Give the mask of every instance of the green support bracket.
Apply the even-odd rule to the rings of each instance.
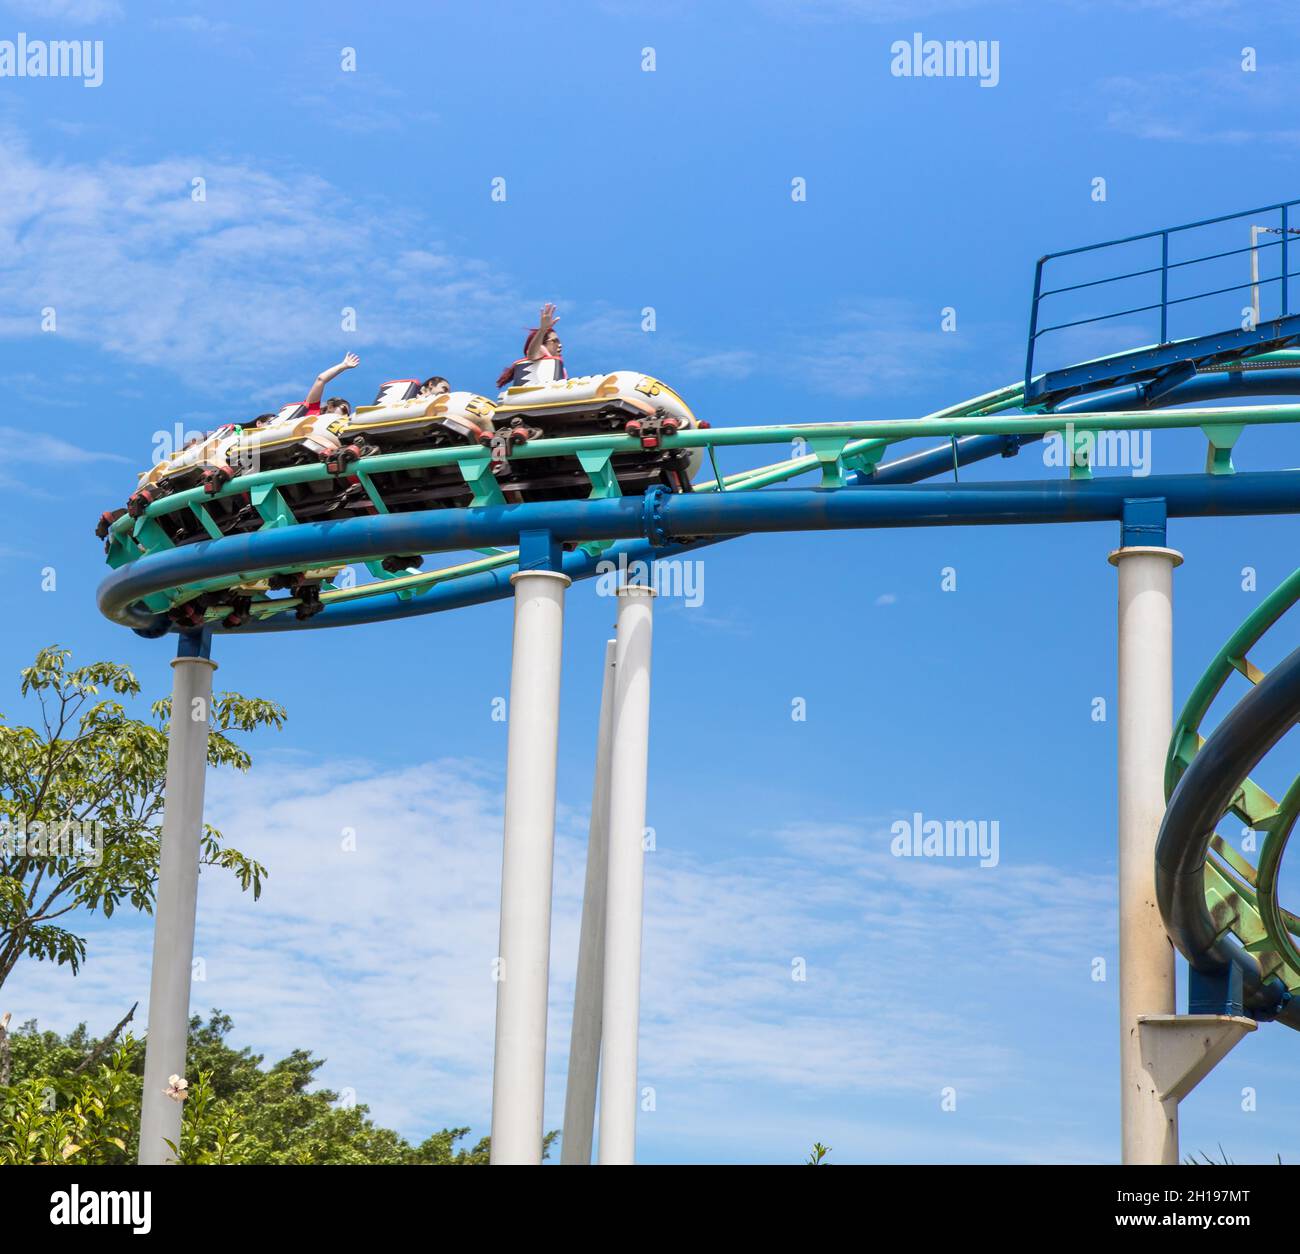
[[[147,551],[152,552],[169,549],[175,547],[174,543],[156,520],[146,515],[141,516],[136,522],[133,532],[134,537]]]
[[[1217,475],[1228,475],[1236,473],[1232,458],[1233,447],[1241,435],[1244,428],[1243,424],[1205,424],[1201,428],[1209,443],[1206,462],[1206,473]]]
[[[156,613],[165,612],[177,603],[185,589],[181,587],[175,587],[162,590],[150,596],[143,598],[144,605],[150,610]]]
[[[1071,427],[1069,433],[1069,446],[1066,451],[1068,462],[1070,480],[1091,480],[1093,476],[1093,468],[1091,462],[1091,451],[1096,434],[1090,431],[1080,431]]]
[[[363,471],[354,469],[354,475],[363,488],[369,500],[375,508],[377,513],[386,514],[390,512],[375,486],[367,473]]]
[[[190,502],[188,507],[210,538],[215,539],[220,539],[223,533],[212,518],[209,511],[205,505],[195,502]]]
[[[825,488],[838,488],[846,485],[844,451],[850,439],[841,435],[832,437],[813,437],[808,440],[808,445],[820,463],[822,474],[821,486]]]
[[[107,564],[113,569],[117,569],[137,559],[141,554],[134,544],[128,542],[124,533],[114,531],[109,534],[106,555]]]
[[[887,445],[880,443],[843,457],[843,463],[846,468],[853,471],[860,472],[866,476],[872,475],[887,449]]]
[[[577,454],[579,463],[591,482],[590,499],[607,499],[621,496],[622,492],[612,466],[612,450],[599,450],[581,451]]]
[[[276,486],[270,482],[255,486],[250,492],[250,501],[263,520],[264,527],[268,529],[292,526],[297,521],[284,498]]]
[[[471,462],[463,461],[457,463],[463,478],[472,491],[472,506],[477,507],[505,504],[505,499],[495,475],[492,472],[490,461],[485,458]]]

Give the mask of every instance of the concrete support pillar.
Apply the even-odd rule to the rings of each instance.
[[[1141,1021],[1175,1014],[1175,954],[1159,913],[1155,890],[1155,845],[1165,806],[1163,783],[1165,757],[1172,730],[1172,572],[1183,560],[1178,552],[1164,547],[1134,546],[1115,550],[1108,559],[1118,568],[1118,793],[1119,953],[1122,1158],[1125,1163],[1147,1164],[1178,1163],[1177,1101],[1166,1102],[1143,1056]]]
[[[168,1141],[180,1147],[182,1103],[165,1095],[171,1075],[185,1076],[200,853],[213,674],[217,665],[204,655],[206,643],[183,637],[180,654],[173,662],[173,683],[159,871],[156,894],[154,936],[138,1162],[144,1166],[176,1162]]]
[[[599,1160],[602,1165],[633,1163],[638,1099],[637,1072],[643,900],[644,854],[643,844],[647,788],[653,588],[629,584],[620,589],[616,633],[615,684],[611,749],[609,828],[602,1038]]]
[[[542,1157],[543,1117],[559,707],[564,595],[571,580],[560,572],[523,569],[511,578],[516,596],[509,712],[499,953],[496,970],[497,992],[490,1158],[493,1164],[540,1164]]]
[[[613,709],[616,641],[609,640],[605,649],[584,892],[581,922],[560,1163],[572,1165],[590,1164],[593,1136],[601,1038],[606,910],[610,751]]]

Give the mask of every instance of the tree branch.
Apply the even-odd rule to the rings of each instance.
[[[124,1027],[133,1017],[138,1005],[137,1001],[112,1031],[99,1042],[88,1057],[72,1071],[72,1075],[79,1075],[96,1062],[109,1047]]]

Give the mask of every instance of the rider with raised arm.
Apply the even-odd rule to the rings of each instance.
[[[504,388],[515,386],[535,386],[558,381],[567,378],[563,357],[563,347],[555,328],[558,318],[555,304],[547,302],[541,309],[538,327],[528,330],[524,344],[524,355],[503,370],[497,380],[497,387]]]
[[[305,400],[307,416],[315,416],[321,413],[321,400],[326,385],[345,371],[352,369],[360,364],[359,356],[354,353],[348,352],[342,361],[318,374]],[[325,412],[339,412],[348,414],[352,411],[350,405],[345,399],[334,397],[325,403]]]

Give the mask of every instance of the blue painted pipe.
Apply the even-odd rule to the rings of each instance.
[[[1044,438],[1038,432],[1024,435],[977,435],[961,437],[956,441],[955,454],[952,442],[877,466],[873,474],[859,471],[847,476],[847,482],[853,486],[911,483],[953,471],[955,462],[963,466],[997,456],[1009,457],[1015,455],[1022,445]]]
[[[410,602],[402,602],[395,597],[336,604],[303,623],[284,613],[251,626],[252,631],[271,632],[355,625],[368,622],[388,621],[411,615]],[[645,540],[622,541],[596,557],[580,551],[563,554],[562,568],[575,582],[599,574],[603,563],[650,561],[698,550],[736,537],[721,536],[685,543],[674,543],[658,548]],[[419,595],[420,612],[446,611],[510,597],[512,568],[506,567],[461,578]],[[850,476],[868,484],[911,483],[952,469],[951,443],[876,467],[875,474]],[[958,458],[961,465],[996,455],[1013,456],[1023,443],[1041,436],[968,436],[958,440]],[[145,610],[142,618],[150,625],[136,628],[139,634],[156,637],[174,629],[165,615],[152,616]],[[424,608],[430,599],[436,603]]]
[[[99,608],[109,619],[147,630],[157,627],[156,615],[130,608],[145,597],[172,587],[262,571],[376,559],[396,553],[435,553],[514,544],[524,530],[548,531],[564,542],[637,539],[670,543],[751,533],[924,526],[995,525],[1120,520],[1126,499],[1164,498],[1169,516],[1221,516],[1300,512],[1300,470],[1225,476],[1194,475],[1016,483],[852,487],[843,489],[766,489],[760,492],[678,494],[656,491],[643,497],[554,502],[371,516],[257,532],[198,543],[144,557],[113,572],[98,588]],[[347,617],[348,622],[375,621],[472,603],[437,589],[395,607]],[[344,621],[329,607],[309,622],[323,627]],[[481,586],[491,600],[505,574]],[[268,624],[250,621],[241,631],[266,630]],[[588,573],[580,555],[573,562],[575,573]]]
[[[1222,371],[1196,375],[1162,392],[1154,401],[1148,400],[1146,384],[1128,384],[1068,399],[1052,408],[1051,413],[1098,413],[1116,410],[1134,410],[1169,407],[1212,400],[1269,396],[1288,396],[1300,394],[1300,369],[1254,369],[1237,371]]]

